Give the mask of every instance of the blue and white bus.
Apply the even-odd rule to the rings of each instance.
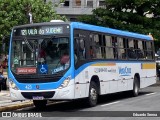
[[[9,51],[8,74],[10,91],[11,97],[13,101],[24,100],[33,100],[34,105],[37,107],[42,107],[46,105],[48,100],[73,100],[81,98],[85,98],[89,106],[95,106],[97,103],[98,96],[106,94],[124,91],[129,91],[136,97],[139,93],[139,89],[149,86],[156,83],[156,67],[154,55],[154,44],[153,40],[150,36],[129,32],[108,28],[85,24],[77,22],[48,22],[46,23],[37,23],[18,26],[14,27],[11,34],[10,47]]]

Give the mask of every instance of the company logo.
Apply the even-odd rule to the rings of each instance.
[[[112,73],[116,73],[116,69],[112,68],[107,70],[109,71],[108,72]]]
[[[107,72],[107,68],[95,68],[94,71],[96,73],[103,72]]]
[[[38,85],[36,85],[36,89],[39,89],[41,87]]]
[[[131,74],[131,68],[125,67],[121,67],[123,68],[119,67],[119,72],[120,76],[130,76]]]

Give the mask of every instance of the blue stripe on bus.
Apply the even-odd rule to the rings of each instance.
[[[93,25],[90,25],[82,23],[76,22],[72,22],[71,25],[75,28],[81,28],[79,29],[94,31],[106,33],[116,35],[122,36],[131,37],[139,39],[152,40],[152,38],[150,36],[136,33],[126,31],[118,30],[110,28],[97,26]]]
[[[135,62],[135,64],[140,63],[154,63],[156,62],[143,61],[145,62],[141,61],[115,61],[117,62],[111,61],[107,61],[109,62],[103,61],[95,61],[97,62],[93,62],[87,63],[83,65],[76,70],[75,71],[75,77],[79,74],[86,68],[94,64],[103,63],[130,63],[134,64]],[[142,64],[141,65],[142,67]]]

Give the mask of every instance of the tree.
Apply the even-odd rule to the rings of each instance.
[[[80,18],[78,19],[82,22],[88,23],[96,25],[104,26],[113,28],[118,29],[124,30],[132,32],[135,32],[143,34],[147,34],[151,33],[156,41],[156,43],[160,43],[160,1],[158,0],[113,0],[106,0],[106,7],[104,8],[98,8],[94,10],[93,9],[93,13],[90,18],[87,16],[78,17]],[[147,16],[151,15],[150,16],[150,17]]]
[[[57,15],[55,11],[52,3],[51,2],[47,3],[44,2],[44,0],[0,0],[0,36],[1,41],[4,36],[9,36],[12,28],[13,26],[25,24],[29,23],[29,18],[28,14],[31,13],[33,17],[33,21],[34,23],[39,22],[48,22],[53,19],[60,19],[66,21],[66,18],[63,16]]]

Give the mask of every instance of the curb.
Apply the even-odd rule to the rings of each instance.
[[[27,102],[18,104],[9,105],[5,106],[1,106],[0,108],[0,112],[13,111],[14,110],[21,109],[21,108],[33,106],[33,102],[31,101]]]
[[[151,85],[151,87],[159,87],[160,85],[160,80],[157,80],[155,84]]]

